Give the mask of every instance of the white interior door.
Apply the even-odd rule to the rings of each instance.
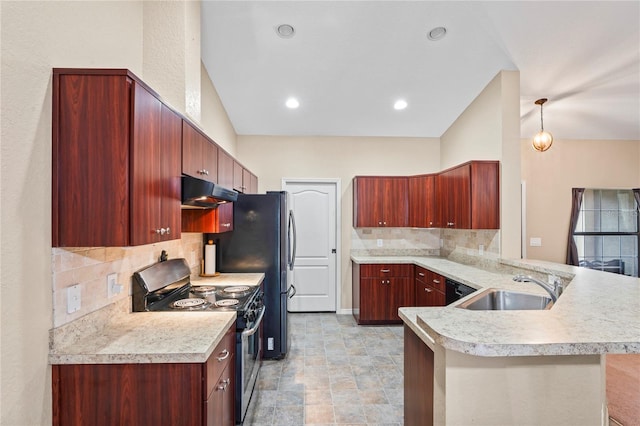
[[[296,290],[295,294],[289,301],[289,312],[336,312],[337,274],[336,264],[337,252],[337,238],[336,234],[337,214],[337,181],[305,181],[284,179],[283,189],[289,193],[290,208],[294,213],[297,232],[295,265],[293,271],[293,284]]]

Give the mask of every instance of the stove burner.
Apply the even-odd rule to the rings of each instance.
[[[249,294],[253,291],[251,286],[230,286],[228,287],[224,287],[217,291],[217,295],[224,297],[241,297],[245,296]]]
[[[214,294],[218,289],[217,287],[208,285],[201,285],[199,286],[194,286],[191,288],[191,292],[195,294],[200,295],[206,296]]]
[[[221,307],[226,307],[235,306],[239,304],[239,300],[235,299],[224,299],[216,302],[215,303],[216,306]]]
[[[172,302],[171,307],[175,309],[183,309],[190,310],[199,309],[203,309],[207,308],[210,304],[205,299],[197,298],[191,298],[187,299],[183,299]]]

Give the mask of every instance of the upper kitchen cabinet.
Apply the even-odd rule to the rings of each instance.
[[[222,149],[218,149],[218,184],[225,188],[234,188],[234,166],[235,162],[232,156],[227,153]]]
[[[182,172],[187,175],[216,183],[218,179],[218,146],[211,142],[207,136],[202,133],[188,121],[183,120],[182,129]]]
[[[427,175],[412,176],[408,178],[408,226],[412,227],[429,228],[436,228],[441,226],[440,221],[440,210],[436,198],[436,175],[431,174]]]
[[[159,100],[159,96],[128,70],[72,69],[53,69],[52,184],[52,245],[64,247],[126,246],[139,245],[180,238],[180,172],[181,118]]]
[[[354,227],[406,227],[408,223],[408,177],[372,177],[356,176],[353,181],[353,221]]]
[[[442,227],[460,229],[496,229],[500,228],[499,213],[499,161],[472,161],[441,172],[437,177],[436,183],[437,189],[437,198],[441,207],[441,213]]]
[[[254,194],[258,192],[258,181],[257,176],[253,175],[248,169],[244,168],[241,164],[234,160],[233,171],[233,189],[239,192],[251,194],[252,193]]]

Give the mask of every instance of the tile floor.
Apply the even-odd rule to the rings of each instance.
[[[306,314],[297,313],[290,316],[291,349],[286,359],[279,361],[264,361],[257,384],[257,388],[248,410],[244,424],[253,426],[270,425],[403,425],[403,326],[358,326],[351,315],[342,315],[318,313]]]

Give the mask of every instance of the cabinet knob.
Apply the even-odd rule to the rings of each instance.
[[[382,222],[380,221],[377,223],[380,225],[382,225]]]
[[[230,379],[228,378],[221,381],[221,385],[218,386],[217,389],[222,391],[226,391],[227,388],[230,383]]]
[[[160,233],[159,231],[160,235],[165,235],[167,232],[168,231],[164,228],[160,228]]]
[[[433,223],[431,220],[429,223],[430,226],[434,224]]]
[[[386,221],[384,221],[383,224],[386,225]]]
[[[168,226],[166,229],[166,234],[169,235],[170,233],[170,229]]]

